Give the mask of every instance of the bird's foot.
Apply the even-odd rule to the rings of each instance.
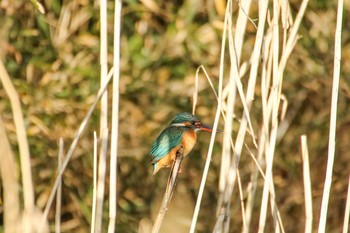
[[[182,166],[180,166],[179,170],[178,168],[178,173],[181,174],[182,172]]]

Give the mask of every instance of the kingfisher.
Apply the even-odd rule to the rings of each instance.
[[[176,115],[171,122],[158,136],[153,144],[150,154],[151,158],[150,162],[154,168],[153,175],[155,175],[160,169],[171,166],[173,162],[176,158],[176,153],[182,148],[184,157],[189,154],[196,142],[197,135],[195,134],[199,131],[204,131],[211,132],[214,130],[212,128],[200,122],[197,117],[187,112],[183,112]],[[217,132],[221,132],[219,129]]]

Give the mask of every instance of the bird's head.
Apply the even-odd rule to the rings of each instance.
[[[199,131],[200,130],[204,131],[213,132],[212,127],[209,126],[204,124],[200,121],[195,116],[191,114],[186,112],[182,112],[182,113],[177,114],[172,121],[170,125],[180,127],[186,127],[191,129],[195,131]],[[221,132],[219,129],[217,132]]]

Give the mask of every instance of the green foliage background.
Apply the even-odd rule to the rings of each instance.
[[[123,0],[121,43],[120,118],[118,196],[118,232],[136,232],[140,219],[150,217],[152,202],[156,202],[155,193],[164,188],[167,172],[153,178],[148,161],[148,152],[155,137],[177,112],[191,111],[196,69],[203,64],[216,86],[218,76],[220,48],[225,0],[195,1],[145,1]],[[37,206],[43,207],[50,191],[57,167],[58,139],[63,136],[67,148],[94,98],[99,88],[99,15],[98,1],[77,0],[73,1],[46,0],[42,2],[47,14],[41,15],[29,1],[0,1],[0,55],[20,96],[25,117],[32,159],[32,166]],[[300,232],[304,229],[300,219],[304,219],[303,190],[299,136],[304,133],[308,136],[314,207],[314,220],[318,221],[326,165],[333,64],[334,38],[337,0],[327,1],[311,1],[299,31],[300,39],[287,65],[283,91],[289,103],[287,115],[290,125],[285,135],[277,145],[274,172],[278,202],[286,232]],[[334,232],[341,232],[350,162],[350,89],[349,85],[350,69],[350,1],[345,1],[343,26],[342,63],[338,118],[336,158],[327,227]],[[98,109],[95,114],[64,175],[63,190],[62,225],[66,232],[87,232],[90,226],[92,189],[92,149],[93,131],[98,129]],[[211,217],[216,205],[218,176],[220,165],[220,150],[218,144],[214,156],[200,218],[200,233],[212,228],[215,219]],[[195,201],[204,161],[209,136],[201,136],[190,159],[186,159],[186,164],[180,182],[187,184]],[[199,87],[200,95],[196,113],[201,120],[210,124],[213,120],[216,100],[205,78],[201,74]],[[9,101],[0,84],[0,113],[4,119],[13,148],[17,150],[13,121]],[[256,31],[252,23],[248,23],[242,61],[249,59]],[[248,184],[252,162],[249,156],[242,156],[240,167],[243,184]],[[253,124],[260,123],[260,90],[256,90],[256,97]],[[113,1],[109,1],[109,45],[113,40]],[[239,199],[234,197],[232,215],[240,215]],[[257,1],[254,1],[249,15],[253,20],[257,19]],[[291,0],[291,11],[294,17],[301,2]],[[255,213],[253,226],[257,227],[259,213]],[[236,21],[238,6],[235,2],[233,19]],[[235,119],[234,126],[236,133],[239,123]],[[52,223],[54,216],[53,210],[49,217]],[[242,115],[239,106],[236,117]],[[248,75],[244,75],[242,82],[246,82]],[[113,58],[110,54],[109,58],[110,66]],[[108,48],[112,55],[112,46]],[[218,138],[219,145],[222,139]]]

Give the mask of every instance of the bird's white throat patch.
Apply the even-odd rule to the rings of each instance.
[[[171,125],[171,126],[180,127],[187,126],[185,124],[181,123],[174,123],[172,124]]]

